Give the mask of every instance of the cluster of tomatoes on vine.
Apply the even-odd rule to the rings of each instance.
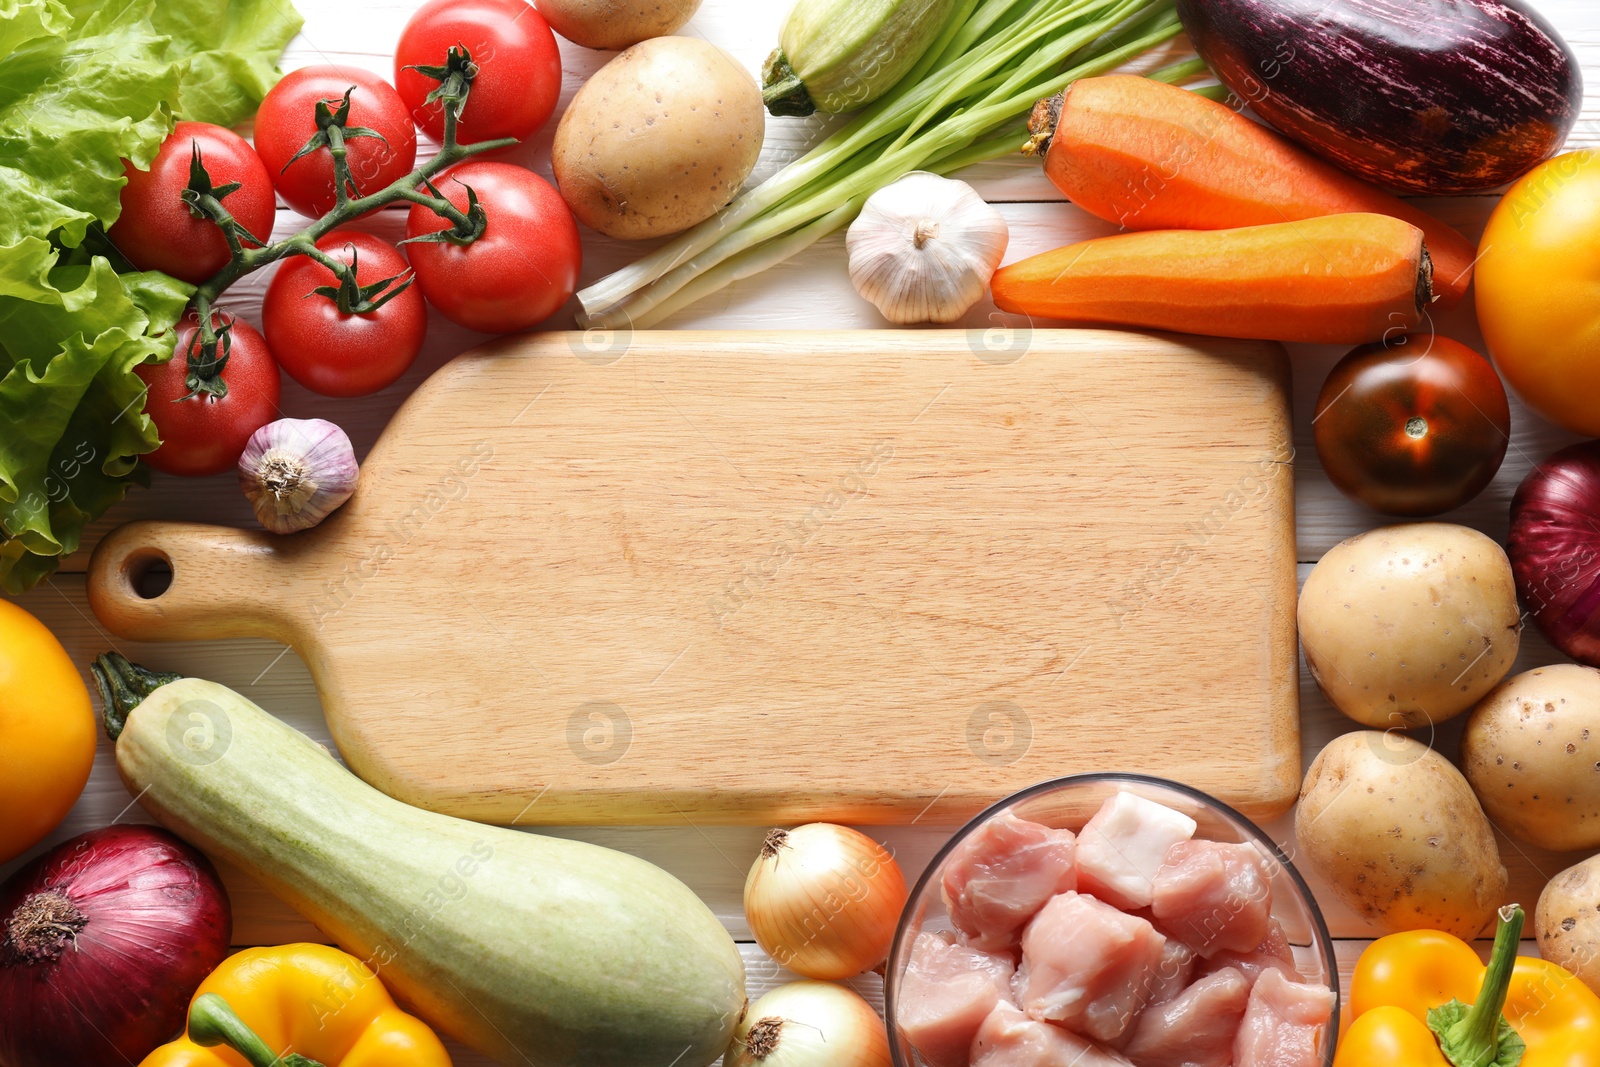
[[[128,165],[120,216],[107,235],[135,269],[161,271],[198,287],[176,334],[174,359],[137,368],[148,387],[146,406],[163,443],[145,460],[169,474],[208,475],[231,469],[254,431],[279,417],[280,369],[311,391],[334,397],[364,396],[391,385],[412,365],[424,341],[430,305],[452,322],[490,334],[535,326],[564,306],[576,287],[582,254],[575,220],[557,190],[531,170],[484,157],[502,153],[544,126],[555,109],[561,85],[560,55],[548,24],[525,0],[430,0],[407,23],[396,50],[394,84],[361,69],[316,65],[289,73],[266,95],[254,119],[254,147],[228,128],[180,121],[146,171]],[[261,333],[213,304],[239,278],[282,259],[263,300]],[[402,247],[350,224],[389,204],[409,204]],[[313,223],[274,242],[275,195]],[[416,167],[419,130],[440,146],[435,157]]]

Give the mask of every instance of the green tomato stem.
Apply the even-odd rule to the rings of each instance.
[[[342,281],[348,276],[353,277],[353,272],[349,265],[323,251],[314,244],[310,244],[306,247],[297,250],[299,254],[305,255],[324,267],[334,274],[336,278]]]
[[[433,158],[409,174],[370,194],[351,196],[352,191],[358,192],[348,165],[346,133],[337,123],[325,129],[335,172],[336,203],[333,209],[298,233],[258,248],[244,248],[234,225],[222,225],[232,253],[228,265],[197,288],[192,303],[200,321],[200,339],[214,366],[217,335],[211,324],[211,309],[217,299],[235,282],[262,267],[292,255],[309,255],[343,279],[346,266],[320,254],[315,243],[328,233],[372,211],[398,202],[420,203],[449,220],[462,234],[473,230],[472,221],[445,198],[423,194],[417,188],[450,167],[476,155],[503,149],[519,143],[514,137],[463,145],[456,138],[457,117],[467,95],[465,86],[458,94],[444,101],[445,129],[440,150]],[[221,217],[232,220],[218,201],[215,208]],[[470,243],[471,236],[456,243]]]
[[[415,186],[459,162],[481,153],[503,149],[519,143],[513,137],[466,145],[445,145],[435,157],[412,173],[371,194],[347,201],[295,235],[259,249],[245,249],[217,274],[197,288],[195,299],[196,308],[212,303],[236,281],[258,269],[293,254],[303,254],[303,247],[316,241],[329,232],[373,210],[402,201],[423,202],[455,222],[465,222],[465,216],[443,199],[416,193]]]
[[[336,200],[336,209],[348,202],[350,189],[355,188],[347,157],[348,149],[343,128],[336,124],[329,126],[326,132],[329,150],[333,165]]]

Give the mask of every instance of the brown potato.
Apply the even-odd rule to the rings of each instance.
[[[1444,757],[1405,734],[1361,731],[1336,738],[1321,751],[1306,774],[1294,820],[1300,861],[1327,882],[1334,895],[1384,932],[1433,928],[1471,939],[1491,925],[1508,889],[1508,873],[1501,862],[1493,831],[1463,775]]]
[[[1600,994],[1600,854],[1559,873],[1547,884],[1539,899],[1533,919],[1541,956],[1571,971],[1591,989]]]
[[[711,217],[735,196],[755,165],[763,141],[765,114],[761,94],[752,76],[729,55],[704,40],[660,36],[629,48],[608,62],[580,89],[560,121],[553,144],[553,168],[559,190],[580,221],[609,236],[631,240],[672,234]]]
[[[620,50],[647,39],[674,33],[689,21],[700,5],[701,0],[537,0],[537,8],[555,32],[579,45],[593,49]]]
[[[1480,702],[1469,717],[1462,741],[1462,768],[1489,816],[1506,831],[1544,849],[1563,851],[1600,848],[1600,670],[1565,662],[1528,671],[1503,682]]]
[[[1506,675],[1519,649],[1520,619],[1512,573],[1506,554],[1496,542],[1474,529],[1446,523],[1411,523],[1375,529],[1337,544],[1315,566],[1305,582],[1298,605],[1300,640],[1313,676],[1335,706],[1354,720],[1372,727],[1408,729],[1446,720],[1472,707]]]

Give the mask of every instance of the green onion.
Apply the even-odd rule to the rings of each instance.
[[[1018,150],[1027,135],[1016,125],[1038,99],[1055,94],[1076,79],[1101,74],[1176,36],[1181,29],[1171,0],[962,0],[937,38],[910,73],[852,121],[758,187],[745,192],[714,217],[685,232],[651,254],[580,292],[580,326],[601,328],[646,327],[718,289],[775,265],[853,221],[869,194],[916,169],[946,173]],[[1197,73],[1192,60],[1158,71],[1154,76],[1176,82]]]

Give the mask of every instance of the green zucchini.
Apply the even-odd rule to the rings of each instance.
[[[368,962],[389,988],[435,1028],[507,1064],[541,1067],[704,1067],[722,1054],[746,1006],[742,958],[729,934],[709,909],[679,880],[639,858],[591,844],[478,824],[412,807],[380,793],[348,772],[321,746],[226,687],[202,680],[152,674],[117,656],[101,656],[95,663],[120,775],[141,804],[169,829],[212,855],[234,863],[304,915],[343,949]]]
[[[763,99],[772,115],[803,116],[819,111],[835,115],[860,108],[885,94],[914,67],[946,26],[958,0],[797,0],[780,31],[779,45],[763,64]]]

